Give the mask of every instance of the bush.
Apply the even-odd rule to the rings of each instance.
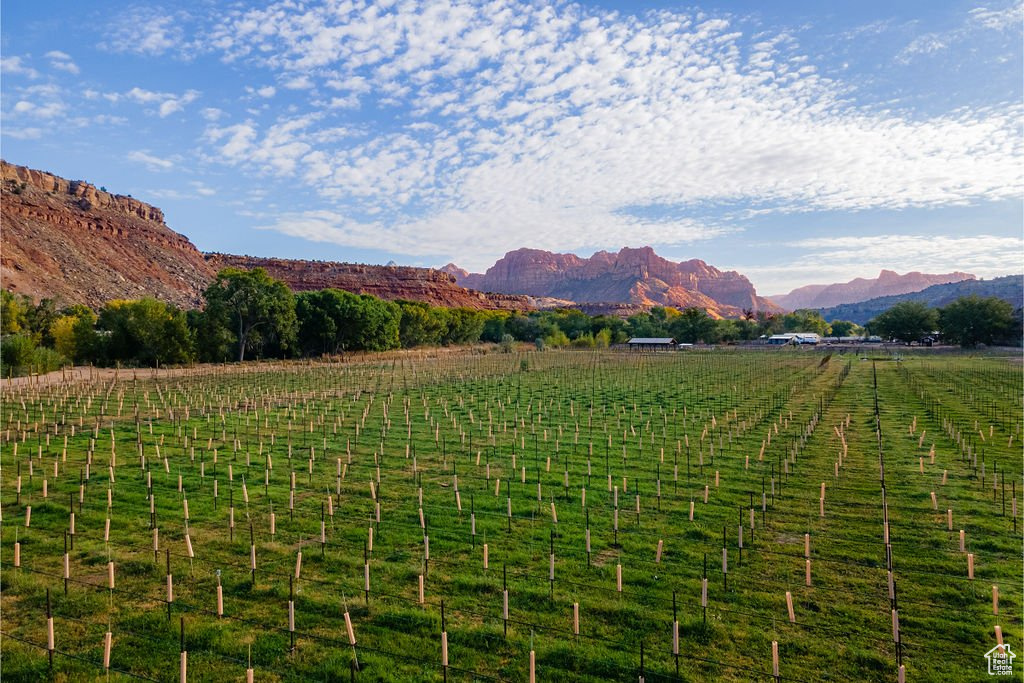
[[[0,345],[0,364],[4,376],[16,376],[34,373],[46,373],[60,368],[67,361],[63,356],[50,348],[42,347],[37,347],[35,342],[28,334],[15,334],[4,337]]]
[[[511,353],[514,347],[515,340],[513,336],[507,333],[502,336],[500,342],[501,349],[503,353]]]

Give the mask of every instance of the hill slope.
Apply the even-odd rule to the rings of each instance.
[[[95,308],[112,299],[152,296],[182,307],[198,306],[201,292],[215,273],[191,241],[167,227],[160,209],[126,196],[111,194],[82,181],[69,181],[53,175],[0,161],[0,222],[2,226],[3,247],[0,256],[0,275],[5,289],[37,298],[58,298],[63,304],[82,303]]]
[[[896,272],[882,269],[877,279],[857,278],[845,283],[809,285],[795,289],[787,294],[768,296],[770,300],[787,310],[795,310],[805,308],[822,308],[857,302],[884,296],[896,295],[916,292],[932,285],[975,279],[973,274],[958,272],[943,274],[928,274],[917,272],[911,272],[901,275]]]
[[[942,307],[964,296],[975,295],[983,297],[998,297],[1009,302],[1016,308],[1020,308],[1024,299],[1024,276],[1016,275],[995,278],[988,280],[969,280],[932,286],[917,292],[876,298],[861,302],[820,309],[822,316],[827,320],[849,320],[860,324],[864,324],[897,303],[904,301],[920,301],[931,307]]]
[[[160,209],[127,196],[112,194],[83,181],[70,181],[51,174],[0,161],[0,281],[5,289],[35,298],[57,298],[62,305],[81,303],[96,309],[113,299],[151,296],[187,309],[200,306],[203,291],[221,267],[230,265],[244,268],[263,267],[297,291],[333,287],[390,299],[403,298],[443,306],[464,306],[469,308],[527,310],[535,307],[528,297],[484,294],[459,287],[452,276],[430,269],[264,258],[218,254],[205,256],[183,235],[168,228]]]

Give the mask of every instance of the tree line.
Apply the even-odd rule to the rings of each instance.
[[[516,342],[528,342],[540,347],[607,347],[635,337],[672,337],[683,343],[739,342],[788,331],[816,332],[824,336],[863,335],[864,330],[850,321],[826,322],[817,311],[801,310],[785,314],[745,311],[741,319],[715,319],[702,309],[653,308],[625,319],[606,315],[591,316],[574,309],[517,312],[438,307],[415,301],[389,301],[336,289],[292,293],[285,283],[270,277],[263,269],[225,268],[204,291],[205,308],[186,311],[152,298],[110,301],[97,312],[81,304],[60,308],[52,298],[35,303],[29,297],[0,291],[0,355],[5,375],[52,371],[65,363],[146,366],[272,358],[316,357],[359,351],[372,351],[492,342],[509,351]],[[947,336],[967,346],[1019,337],[1019,316],[1004,302],[969,297],[929,316],[918,316],[913,332],[887,327],[890,317],[907,327],[901,304],[869,324],[870,331],[898,338],[917,339],[922,328],[947,330]],[[980,329],[979,318],[999,333],[957,333],[957,325]]]
[[[899,302],[867,323],[866,327],[870,332],[886,339],[910,344],[938,335],[944,343],[959,345],[963,348],[974,348],[980,345],[1020,345],[1022,340],[1022,308],[1015,309],[1009,302],[996,297],[980,297],[975,294],[959,298],[944,307],[932,308],[921,302],[913,301]]]

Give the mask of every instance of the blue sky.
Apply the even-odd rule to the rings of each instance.
[[[660,0],[624,2],[420,1],[98,2],[7,2],[2,7],[2,86],[0,152],[6,160],[127,193],[163,208],[169,225],[204,250],[270,256],[438,266],[450,261],[482,271],[508,250],[526,246],[582,254],[648,244],[670,259],[696,258],[746,274],[762,294],[782,293],[801,285],[876,276],[879,270],[968,271],[987,277],[1024,271],[1022,231],[1022,8],[1020,0],[925,2],[715,1],[697,5]]]

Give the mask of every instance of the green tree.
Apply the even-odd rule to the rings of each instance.
[[[546,336],[543,339],[545,347],[558,348],[569,347],[570,341],[567,335],[560,329],[556,327]]]
[[[623,343],[629,338],[626,329],[627,324],[625,320],[616,316],[599,315],[591,318],[591,331],[595,336],[595,340],[597,340],[597,334],[603,330],[609,331],[608,344]]]
[[[506,328],[506,322],[511,314],[505,311],[483,311],[484,319],[484,325],[480,336],[483,341],[498,343],[503,343],[503,340],[507,333]]]
[[[672,335],[679,343],[695,343],[699,342],[714,343],[719,340],[719,332],[717,323],[703,308],[686,308],[679,316],[674,319],[670,328]]]
[[[485,317],[482,312],[466,308],[448,309],[447,331],[441,341],[445,344],[468,344],[480,341],[485,326]]]
[[[15,334],[5,335],[0,343],[0,355],[4,368],[3,375],[8,376],[15,374],[22,374],[27,367],[31,365],[36,347],[36,343],[29,334],[21,332]]]
[[[331,289],[315,291],[300,292],[295,295],[295,306],[298,328],[297,339],[299,348],[304,355],[330,354],[337,353],[341,345],[338,326],[343,317],[344,306],[343,296],[349,293]]]
[[[995,343],[1020,343],[1019,333],[1015,330],[1013,305],[996,297],[980,297],[976,295],[970,295],[956,300],[939,311],[939,328],[946,340],[966,348],[972,348],[980,344],[991,345]]]
[[[411,348],[419,346],[436,346],[440,344],[448,330],[448,320],[447,311],[432,307],[425,303],[401,300],[397,302],[401,309],[400,334],[401,347],[406,348]]]
[[[295,299],[285,283],[272,278],[261,268],[246,270],[235,268],[225,268],[218,273],[216,279],[205,289],[206,312],[211,322],[231,331],[237,348],[237,361],[243,361],[247,351],[256,351],[265,347],[275,345],[283,351],[290,349],[295,343],[297,324],[295,309]]]
[[[936,330],[938,322],[938,315],[936,311],[928,307],[924,303],[913,301],[904,301],[896,304],[878,316],[868,323],[868,330],[885,338],[900,340],[908,344]]]
[[[657,337],[666,337],[671,335],[666,324],[666,316],[655,314],[653,308],[652,311],[636,314],[628,318],[626,328],[629,337],[644,337],[648,338]]]
[[[195,338],[196,356],[201,362],[225,363],[233,357],[234,336],[229,329],[211,316],[207,311],[194,309],[186,312],[187,323]]]
[[[38,345],[53,348],[54,340],[50,332],[53,323],[60,315],[56,300],[49,298],[43,298],[35,306],[31,306],[26,309],[26,326],[33,336]]]
[[[149,366],[161,364],[189,362],[194,356],[194,335],[188,325],[185,313],[172,305],[152,298],[137,300],[117,300],[109,302],[101,311],[96,324],[99,330],[105,331],[104,357],[109,362],[118,361]]]
[[[91,332],[97,320],[97,316],[86,306],[77,304],[65,308],[59,317],[54,320],[50,328],[50,336],[53,340],[53,346],[57,353],[69,360],[76,362],[89,359],[91,351],[95,348],[95,344],[86,341],[80,351],[78,347],[79,335],[76,330],[80,320],[84,320],[83,325],[88,327]]]
[[[830,323],[831,332],[831,336],[838,337],[861,336],[863,333],[863,328],[857,324],[851,321],[841,320],[835,320]]]
[[[6,335],[20,332],[26,326],[26,319],[25,314],[27,297],[16,295],[6,290],[0,290],[0,334]],[[31,305],[30,299],[27,305]]]
[[[818,311],[811,309],[799,309],[783,316],[783,327],[786,332],[811,332],[816,333],[822,336],[827,336],[829,331],[829,326]]]
[[[342,328],[342,338],[345,348],[379,351],[400,348],[400,327],[403,316],[403,310],[398,304],[382,300],[370,295],[360,295],[353,313],[352,324],[348,330]]]

